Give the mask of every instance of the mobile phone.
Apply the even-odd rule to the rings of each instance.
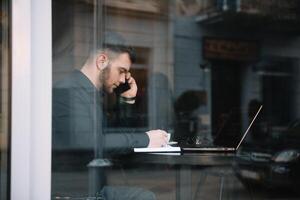
[[[125,83],[121,84],[116,88],[114,90],[115,93],[119,95],[120,94],[121,94],[130,89],[130,86],[128,82],[128,78],[127,80],[126,78]]]

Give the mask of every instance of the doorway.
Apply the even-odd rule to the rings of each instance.
[[[211,78],[211,86],[212,108],[212,133],[214,140],[216,144],[221,145],[231,146],[237,144],[241,134],[241,114],[240,110],[241,104],[241,87],[242,83],[241,76],[241,72],[243,63],[238,62],[222,61],[212,61]]]

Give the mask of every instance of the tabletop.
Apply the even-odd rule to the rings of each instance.
[[[110,166],[116,163],[124,163],[128,164],[132,163],[149,164],[164,164],[173,165],[206,166],[224,166],[232,164],[232,161],[235,159],[236,155],[235,153],[195,153],[173,154],[168,154],[138,153],[131,153],[133,154],[119,156],[106,159],[95,159],[88,165],[91,167],[101,167]]]

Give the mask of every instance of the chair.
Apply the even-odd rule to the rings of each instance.
[[[200,190],[207,180],[208,175],[209,176],[212,176],[219,177],[219,190],[218,199],[221,200],[223,199],[224,195],[224,188],[225,190],[224,184],[226,180],[227,177],[229,177],[233,176],[233,172],[231,168],[221,167],[208,167],[210,168],[203,169],[201,170],[201,174],[198,182],[196,187],[196,191],[193,199],[195,200],[200,199]],[[230,199],[232,199],[231,197]]]

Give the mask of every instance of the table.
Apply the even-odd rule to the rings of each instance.
[[[192,199],[192,187],[191,183],[192,173],[192,167],[198,166],[202,168],[222,166],[231,166],[233,161],[235,157],[235,153],[185,153],[181,155],[160,154],[138,153],[128,155],[124,156],[120,156],[108,159],[96,159],[89,163],[88,167],[89,167],[90,180],[93,181],[90,183],[91,193],[94,189],[98,189],[100,185],[97,183],[95,183],[94,177],[99,175],[99,168],[102,168],[115,165],[126,164],[153,164],[170,165],[176,168],[176,199],[181,200],[188,200]]]

